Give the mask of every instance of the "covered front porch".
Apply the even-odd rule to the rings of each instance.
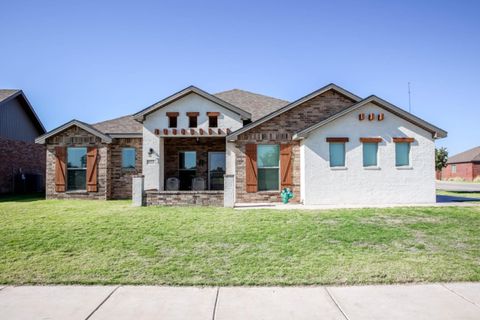
[[[224,137],[162,137],[159,158],[159,172],[160,188],[145,189],[144,200],[144,205],[194,205],[223,206],[224,198],[224,177],[226,170],[226,146]]]
[[[165,137],[163,140],[164,147],[163,158],[164,168],[163,185],[164,187],[162,191],[193,191],[224,190],[224,175],[226,171],[226,159],[225,155],[226,147],[224,137]]]

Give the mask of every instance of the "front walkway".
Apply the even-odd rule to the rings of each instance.
[[[345,320],[368,319],[480,319],[480,283],[451,283],[447,284],[396,285],[340,287],[208,287],[203,288],[183,287],[125,286],[40,286],[0,287],[0,319],[113,319],[117,320],[128,319],[207,319],[235,319],[341,319]]]

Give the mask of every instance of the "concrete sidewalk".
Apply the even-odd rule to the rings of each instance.
[[[230,319],[344,319],[352,320],[360,319],[480,319],[480,283],[451,283],[446,284],[360,286],[346,287],[223,287],[217,288],[133,286],[42,286],[0,287],[0,319],[6,319],[120,319]]]

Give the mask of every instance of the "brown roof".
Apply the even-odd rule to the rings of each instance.
[[[473,148],[453,156],[448,159],[448,163],[456,163],[471,162],[475,162],[479,161],[480,163],[480,146]]]
[[[230,90],[214,94],[217,97],[252,114],[252,121],[255,121],[260,118],[270,113],[275,111],[288,104],[288,101],[275,98],[242,90],[236,89]]]
[[[288,101],[278,99],[237,89],[231,90],[215,94],[215,96],[227,102],[252,114],[252,122],[259,118],[280,108],[288,103]],[[121,134],[142,133],[142,124],[134,119],[134,116],[130,115],[92,124],[91,126],[100,131],[106,134]]]
[[[11,89],[0,89],[0,102],[1,102],[14,94],[20,91],[21,90]]]
[[[129,133],[142,133],[142,124],[134,120],[133,116],[129,115],[105,121],[93,124],[91,126],[100,131],[104,133],[111,134],[120,133],[124,134]]]

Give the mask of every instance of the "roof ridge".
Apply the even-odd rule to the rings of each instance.
[[[133,117],[133,114],[129,114],[127,115],[126,115],[114,118],[101,121],[99,122],[89,124],[91,125],[96,125],[111,121],[122,119],[122,118]]]
[[[218,95],[230,92],[238,91],[250,94],[268,98],[277,100],[285,102],[289,102],[290,101],[278,98],[263,94],[250,91],[236,88],[234,88],[232,89],[223,91],[215,93],[214,94],[214,95]]]

